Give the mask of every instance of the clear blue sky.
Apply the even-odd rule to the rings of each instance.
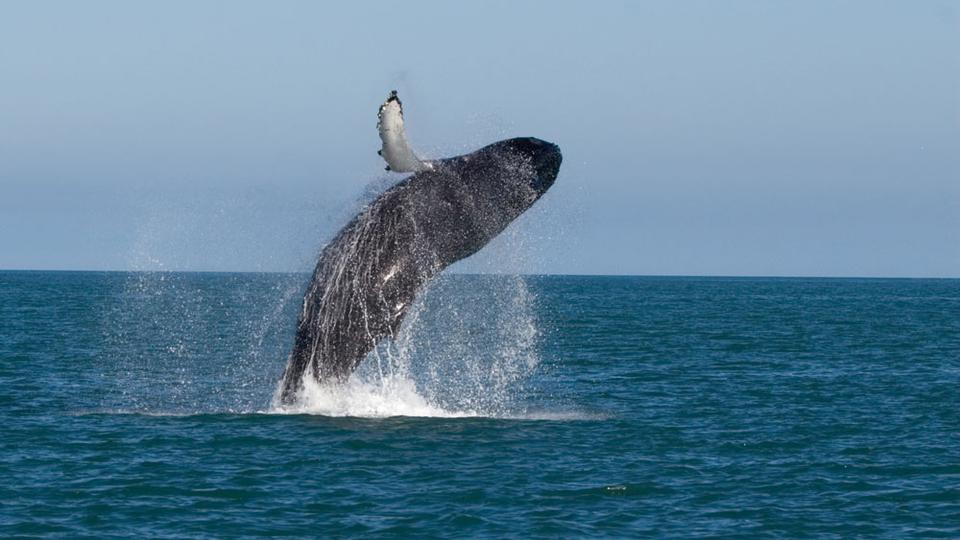
[[[377,153],[376,109],[391,88],[400,89],[413,144],[430,158],[459,153],[508,136],[532,135],[557,142],[566,155],[559,181],[544,200],[487,250],[458,267],[464,271],[703,275],[960,276],[960,1],[887,2],[867,1],[505,2],[5,2],[0,9],[0,268],[101,269],[310,270],[318,249],[357,208],[360,199],[386,177]]]

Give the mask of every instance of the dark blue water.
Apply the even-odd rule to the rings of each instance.
[[[304,275],[0,272],[0,536],[88,537],[237,537],[241,536],[578,537],[960,537],[960,280],[721,279],[602,277],[446,277],[431,288],[400,340],[367,360],[355,383],[338,395],[316,395],[299,410],[277,411],[270,403],[286,357]]]

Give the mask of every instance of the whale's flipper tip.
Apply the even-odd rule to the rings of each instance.
[[[405,134],[402,104],[396,90],[392,90],[386,100],[379,108],[377,128],[382,142],[382,147],[378,154],[384,158],[388,165],[387,170],[398,172],[415,172],[434,168],[427,163],[417,157],[408,144]]]

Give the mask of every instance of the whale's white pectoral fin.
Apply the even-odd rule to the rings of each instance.
[[[405,135],[402,106],[396,91],[392,91],[387,99],[381,106],[378,113],[378,130],[382,143],[382,147],[379,153],[387,163],[387,170],[398,172],[414,172],[433,169],[433,165],[429,162],[420,160],[410,148]]]

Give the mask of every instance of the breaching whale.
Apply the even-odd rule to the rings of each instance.
[[[391,170],[415,172],[380,195],[360,211],[323,249],[304,297],[293,348],[278,391],[281,404],[294,404],[307,376],[322,384],[343,383],[366,356],[382,340],[396,334],[410,305],[427,281],[449,265],[477,252],[541,197],[554,184],[563,158],[558,146],[533,137],[515,138],[496,142],[467,155],[432,161],[419,160],[406,143],[399,100],[394,91],[380,110],[381,153]]]

